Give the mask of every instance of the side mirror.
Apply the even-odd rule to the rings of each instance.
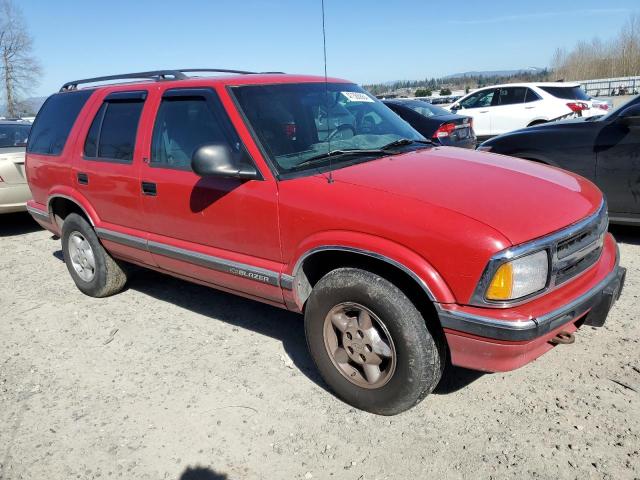
[[[633,126],[640,126],[640,104],[635,104],[624,109],[618,116],[618,121],[624,125]]]
[[[226,145],[214,144],[207,144],[196,149],[192,157],[191,164],[192,170],[198,175],[202,177],[212,176],[224,178],[255,179],[260,177],[254,165],[244,164]]]

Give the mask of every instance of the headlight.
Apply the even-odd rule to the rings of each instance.
[[[542,250],[516,259],[502,264],[496,271],[487,289],[485,296],[487,300],[496,301],[506,301],[518,299],[529,295],[545,288],[547,284],[549,269],[549,264],[548,255],[546,250]]]

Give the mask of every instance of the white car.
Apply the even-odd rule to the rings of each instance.
[[[486,138],[540,123],[579,116],[588,117],[603,114],[600,108],[593,108],[593,102],[578,84],[559,82],[542,82],[540,83],[518,83],[485,87],[468,94],[449,106],[450,111],[472,117],[474,129],[479,139]]]

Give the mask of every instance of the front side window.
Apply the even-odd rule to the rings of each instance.
[[[368,151],[374,158],[382,153],[374,152],[397,140],[422,141],[423,137],[381,102],[354,84],[334,83],[302,83],[298,84],[253,85],[232,88],[233,93],[258,139],[279,173],[288,173],[316,167],[326,167],[331,163],[340,165],[340,158],[346,161],[347,155],[351,161],[357,156],[364,159],[358,152]]]
[[[487,107],[491,106],[493,101],[496,90],[491,89],[487,90],[476,92],[460,102],[460,105],[464,108],[480,108]]]
[[[208,144],[225,144],[234,152],[239,152],[241,147],[238,136],[232,128],[221,104],[213,92],[201,92],[173,90],[168,92],[162,100],[157,115],[152,138],[151,166],[189,170],[193,154],[198,147]]]
[[[84,153],[85,158],[128,163],[132,163],[138,125],[144,103],[143,97],[135,98],[121,98],[111,101],[107,97],[95,116],[85,140]]]
[[[27,124],[14,123],[16,124],[0,124],[0,148],[13,147],[24,147],[26,146],[31,126]]]

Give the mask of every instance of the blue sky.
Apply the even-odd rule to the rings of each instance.
[[[34,94],[45,95],[58,89],[65,81],[92,76],[160,68],[216,67],[255,70],[278,70],[294,73],[322,74],[323,70],[321,15],[320,0],[185,0],[177,1],[147,0],[19,0],[34,41],[35,52],[44,67],[42,81]],[[640,12],[639,0],[521,1],[461,0],[457,2],[438,2],[399,0],[381,2],[358,0],[325,0],[327,39],[328,74],[362,83],[402,79],[415,79],[473,70],[495,70],[548,65],[555,47],[571,47],[579,40],[599,36],[604,40],[615,34],[632,12]]]

